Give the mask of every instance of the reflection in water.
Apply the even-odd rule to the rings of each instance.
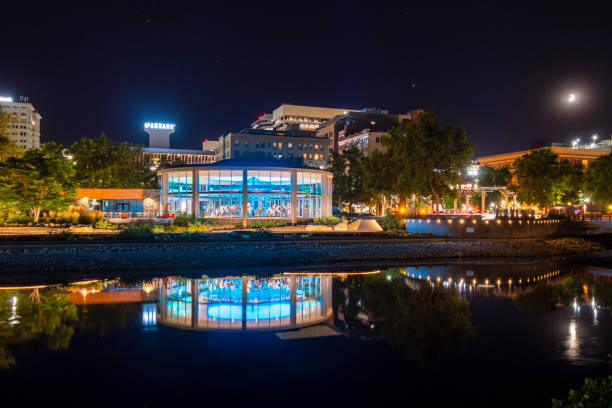
[[[205,279],[189,279],[174,277],[160,279],[158,283],[160,290],[159,321],[164,324],[195,329],[243,330],[248,329],[284,329],[319,323],[328,319],[332,315],[331,300],[331,276],[327,274],[304,274],[302,275],[276,276],[269,278],[258,278],[246,276]]]
[[[548,315],[567,305],[566,312],[574,311],[569,320],[563,315],[555,314],[556,323],[562,323],[562,334],[553,345],[562,347],[562,355],[574,363],[583,360],[597,346],[587,330],[600,324],[602,307],[610,307],[612,295],[611,285],[580,273],[570,273],[554,263],[544,263],[538,267],[531,264],[493,268],[489,265],[419,266],[400,267],[354,275],[347,273],[290,273],[263,278],[251,276],[203,277],[196,279],[169,277],[143,281],[112,280],[79,282],[66,286],[44,287],[0,288],[0,367],[6,368],[16,362],[9,350],[21,345],[42,345],[49,348],[67,348],[75,330],[81,333],[95,333],[103,338],[109,330],[135,325],[148,332],[156,330],[158,324],[184,329],[234,331],[286,330],[327,322],[333,317],[335,329],[360,338],[381,338],[410,357],[429,367],[451,358],[464,349],[473,333],[468,300],[501,297],[512,299],[515,305],[534,314]]]
[[[41,295],[35,287],[28,297],[25,292],[9,291],[0,291],[0,369],[6,369],[15,364],[15,359],[9,349],[26,344],[43,346],[53,350],[68,348],[72,336],[74,332],[74,325],[77,320],[77,308],[67,297],[50,290]]]
[[[417,359],[423,366],[431,367],[444,360],[452,359],[455,354],[464,349],[468,341],[473,335],[468,302],[460,297],[454,286],[433,283],[427,280],[415,281],[406,278],[406,272],[402,267],[386,270],[382,275],[363,278],[349,278],[335,282],[335,292],[340,298],[335,302],[337,319],[343,322],[346,329],[362,329],[366,326],[373,330],[379,326],[379,335],[393,347],[402,350],[407,357]]]

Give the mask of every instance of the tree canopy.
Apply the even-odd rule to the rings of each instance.
[[[22,155],[24,151],[21,147],[16,144],[14,140],[10,136],[10,132],[11,126],[16,120],[9,114],[4,112],[0,112],[0,162],[6,161],[10,157],[18,157]]]
[[[450,124],[440,128],[440,119],[433,113],[429,112],[421,115],[417,121],[403,128],[393,127],[387,136],[383,137],[381,143],[387,148],[390,163],[393,167],[394,180],[393,185],[394,193],[404,197],[410,194],[418,194],[422,196],[433,196],[439,209],[440,197],[444,195],[454,195],[451,186],[459,183],[461,174],[469,164],[474,151],[474,144],[467,141],[467,135],[465,130]]]
[[[484,186],[507,187],[511,183],[512,175],[508,166],[502,166],[501,168],[497,169],[487,165],[483,165],[479,167],[478,182],[479,186]]]
[[[333,174],[334,185],[333,194],[333,201],[335,205],[340,205],[345,202],[351,205],[354,203],[363,202],[365,198],[364,193],[364,171],[363,167],[364,161],[364,157],[360,150],[354,147],[340,153],[332,152],[330,159],[330,170]]]
[[[601,156],[592,162],[585,172],[585,189],[591,200],[596,203],[601,204],[608,204],[612,203],[612,153]]]
[[[118,142],[111,139],[103,133],[97,138],[84,138],[72,144],[69,150],[75,165],[75,177],[80,187],[91,188],[155,188],[157,184],[156,171],[151,169],[153,162],[143,154],[142,147],[124,142]]]
[[[559,157],[550,149],[538,149],[518,158],[514,163],[515,173],[519,186],[518,199],[530,205],[538,205],[544,207],[555,204],[564,204],[577,201],[582,188],[583,176],[583,167],[579,165],[573,165],[567,161],[559,162]]]
[[[66,208],[74,199],[76,191],[76,185],[74,179],[74,171],[72,163],[63,156],[63,148],[53,143],[45,143],[38,149],[28,149],[22,157],[10,157],[4,163],[0,163],[0,205],[6,208],[30,211],[34,218],[34,222],[38,222],[41,210],[46,209],[60,210]]]

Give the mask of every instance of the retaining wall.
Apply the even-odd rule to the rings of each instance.
[[[535,238],[553,237],[560,234],[564,220],[528,220],[504,220],[500,219],[494,220],[483,220],[476,218],[466,218],[434,219],[407,219],[405,224],[407,232],[416,232],[436,236],[454,238],[500,239]]]

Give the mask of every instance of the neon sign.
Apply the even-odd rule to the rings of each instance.
[[[10,97],[4,97],[0,96],[0,102],[13,102],[13,99]]]
[[[147,129],[165,129],[172,130],[175,128],[175,124],[163,123],[153,123],[148,122],[144,123],[144,128]]]

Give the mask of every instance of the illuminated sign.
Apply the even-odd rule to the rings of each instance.
[[[148,122],[144,123],[144,128],[147,129],[165,129],[172,130],[175,128],[175,124],[163,123],[151,123]]]
[[[4,97],[0,96],[0,102],[13,102],[13,99],[10,97]]]

